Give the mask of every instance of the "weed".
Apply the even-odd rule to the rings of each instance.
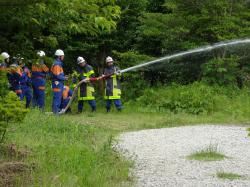
[[[196,152],[188,156],[188,159],[194,160],[205,161],[217,161],[222,160],[227,157],[226,156],[219,152],[218,151],[218,146],[216,145],[208,145],[210,146],[202,150]]]
[[[223,171],[219,172],[217,172],[216,175],[218,178],[223,179],[235,180],[236,179],[242,179],[243,177],[243,176],[238,174],[225,172]]]

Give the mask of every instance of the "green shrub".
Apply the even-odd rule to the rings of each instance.
[[[231,58],[215,58],[209,61],[209,62],[202,65],[202,69],[203,75],[202,79],[207,82],[211,84],[228,85],[237,85],[237,77],[239,74],[239,65],[238,61],[239,61],[238,57],[234,56],[229,57]]]
[[[3,140],[9,123],[18,122],[22,121],[24,118],[28,110],[24,108],[24,105],[19,99],[14,92],[10,92],[4,97],[0,97],[0,114],[1,112],[0,119],[0,144]]]
[[[0,144],[3,140],[9,123],[14,122],[18,122],[22,120],[27,112],[27,110],[25,109],[23,104],[19,99],[14,92],[10,92],[8,88],[8,84],[6,74],[6,72],[2,71],[0,71],[0,118]]]
[[[137,100],[144,105],[158,107],[163,107],[173,112],[181,112],[181,111],[193,114],[198,114],[204,112],[212,112],[214,107],[214,97],[213,99],[214,91],[210,87],[203,84],[195,83],[194,84],[185,86],[175,85],[161,89],[157,88],[158,89],[148,89],[145,91],[143,96]]]
[[[167,87],[157,88],[150,88],[145,90],[143,95],[137,99],[138,103],[144,106],[155,107],[161,107],[176,113],[180,112],[184,112],[192,114],[209,113],[220,111],[228,112],[233,113],[239,113],[236,115],[248,115],[250,112],[249,106],[250,100],[250,94],[249,90],[245,88],[241,90],[237,88],[233,87],[228,87],[210,86],[204,83],[200,82],[196,82],[189,85],[172,85]]]

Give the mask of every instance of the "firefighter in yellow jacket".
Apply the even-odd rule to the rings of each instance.
[[[89,104],[91,108],[92,112],[96,111],[95,91],[93,85],[91,82],[90,82],[83,83],[78,90],[78,111],[80,114],[83,110],[84,101],[87,101]],[[87,79],[95,77],[93,67],[88,64],[87,63],[83,57],[78,57],[77,60],[78,67],[77,72],[74,73],[73,78],[73,83],[78,83],[76,82],[80,81],[84,79]]]
[[[105,78],[105,86],[106,86],[105,90],[105,94],[104,98],[106,101],[106,108],[107,112],[109,112],[111,108],[112,102],[113,101],[118,111],[121,111],[122,109],[121,96],[121,83],[120,85],[121,74],[119,73],[120,69],[115,65],[114,64],[113,58],[108,56],[106,59],[106,69],[105,67],[103,76],[107,76],[107,78]]]

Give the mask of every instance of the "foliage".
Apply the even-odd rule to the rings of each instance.
[[[198,83],[186,86],[173,85],[164,89],[149,89],[145,90],[144,95],[136,100],[146,106],[162,107],[176,113],[181,112],[181,111],[193,114],[198,114],[204,112],[208,113],[213,112],[215,107],[214,96],[214,91],[208,86]]]
[[[8,85],[7,76],[5,71],[1,71],[0,69],[0,97],[4,97],[8,92]]]
[[[250,102],[250,93],[248,89],[239,90],[237,87],[231,87],[209,86],[206,84],[197,82],[192,84],[183,86],[181,85],[172,85],[168,87],[163,88],[145,89],[143,96],[139,97],[137,100],[141,105],[145,106],[161,108],[177,113],[180,112],[184,112],[194,114],[207,113],[209,114],[220,111],[229,112],[233,112],[237,115],[249,114],[249,110],[247,106]],[[244,112],[238,110],[239,106],[242,110],[244,107]]]
[[[139,17],[140,23],[136,30],[137,34],[135,46],[135,49],[142,53],[153,56],[162,56],[166,54],[172,54],[176,52],[182,51],[209,44],[226,40],[248,37],[250,33],[249,10],[250,5],[248,1],[211,0],[197,0],[191,1],[171,0],[164,3],[161,1],[151,2],[149,10]],[[177,59],[172,63],[168,63],[168,68],[175,70],[168,75],[169,71],[166,71],[166,76],[164,77],[167,82],[176,81],[176,77],[178,77],[177,83],[190,83],[190,81],[194,81],[202,79],[203,72],[200,66],[208,61],[208,60],[221,58],[225,60],[232,57],[229,53],[235,53],[235,59],[240,59],[243,48],[249,47],[246,45],[241,48],[238,48],[233,52],[225,48],[206,53],[207,55],[200,54],[196,55],[198,58],[193,58],[194,56],[183,59]],[[232,74],[236,74],[241,70],[237,77],[237,84],[240,86],[245,85],[243,80],[248,79],[248,73],[241,71],[243,69],[249,65],[244,64],[247,60],[243,61],[236,67],[234,72],[231,71]],[[177,63],[183,63],[183,61],[188,61],[184,63],[188,66],[180,66],[176,69]],[[230,63],[229,66],[235,66],[235,62],[226,60]],[[249,53],[244,57],[249,59]],[[233,76],[227,76],[230,80]],[[225,82],[223,79],[218,82]],[[183,74],[186,70],[188,74]],[[169,79],[166,78],[167,75]]]
[[[248,37],[250,33],[249,9],[250,3],[244,0],[237,1],[221,0],[196,0],[192,1],[170,0],[166,1],[162,0],[140,0],[136,1],[128,0],[123,0],[117,1],[111,0],[107,1],[97,0],[88,1],[80,0],[40,0],[36,1],[28,0],[20,1],[14,0],[10,2],[4,1],[0,1],[0,16],[1,20],[0,31],[0,51],[7,51],[13,56],[19,53],[27,59],[35,59],[35,51],[41,49],[45,50],[47,55],[52,57],[56,48],[63,48],[66,54],[65,58],[64,69],[67,74],[72,72],[76,67],[75,60],[77,56],[84,56],[88,63],[94,66],[96,73],[101,74],[103,70],[105,56],[112,55],[112,51],[128,54],[132,51],[133,53],[150,57],[150,59],[196,47],[226,40]],[[156,69],[150,68],[152,71],[145,72],[144,80],[155,86],[159,83],[168,84],[174,82],[182,84],[188,84],[201,79],[204,74],[200,66],[209,60],[214,59],[226,59],[231,58],[233,53],[239,64],[235,73],[240,72],[237,78],[237,85],[242,86],[247,85],[249,81],[249,67],[248,62],[250,58],[250,54],[242,51],[248,51],[249,46],[243,46],[234,51],[230,51],[225,48],[220,52],[216,51],[176,60],[168,62],[165,66],[156,65]],[[134,64],[135,63],[124,62],[124,68]],[[144,61],[137,59],[137,63],[141,63]]]
[[[83,42],[87,36],[96,37],[101,34],[109,33],[116,28],[116,20],[118,20],[120,15],[120,7],[116,5],[114,0],[107,1],[95,0],[91,1],[73,0],[75,1],[67,0],[51,0],[47,1],[41,1],[25,4],[26,3],[20,4],[18,3],[4,10],[5,6],[0,6],[1,27],[0,48],[1,52],[3,50],[7,51],[11,54],[15,54],[19,53],[28,58],[33,58],[36,49],[45,49],[48,55],[52,55],[56,48],[62,48],[67,51],[68,46],[70,47],[73,42],[78,41],[81,37]],[[11,13],[15,11],[15,16]],[[10,32],[17,30],[19,32]]]
[[[5,71],[0,71],[0,118],[0,144],[4,139],[4,137],[9,124],[10,123],[16,122],[20,122],[25,116],[25,115],[27,112],[28,111],[24,109],[24,105],[23,104],[19,99],[14,92],[10,92],[8,87],[7,76]]]
[[[148,87],[149,83],[150,77],[146,77],[146,73],[144,72],[138,72],[134,73],[127,73],[123,75],[123,82],[122,84],[123,90],[130,90],[128,91],[123,92],[123,97],[126,101],[130,100],[134,100],[138,97],[142,95],[144,87]],[[142,55],[137,52],[133,51],[129,51],[124,53],[120,53],[116,51],[113,51],[113,54],[116,58],[121,68],[126,68],[132,66],[133,66],[144,61],[148,61],[152,59],[152,57],[146,55]]]
[[[123,52],[125,52],[133,49],[135,44],[136,38],[136,29],[140,24],[139,17],[143,15],[147,10],[146,9],[148,5],[148,0],[136,0],[138,1],[130,0],[121,0],[117,2],[119,4],[117,5],[121,7],[121,17],[119,23],[118,21],[117,29],[114,33],[115,35],[114,40],[112,44],[116,50]]]
[[[219,58],[210,60],[208,63],[203,64],[202,71],[203,72],[202,79],[207,82],[211,84],[227,85],[229,84],[236,85],[237,83],[237,77],[240,73],[238,66],[239,66],[238,59],[237,57],[233,57],[229,58],[223,58],[225,59]]]
[[[4,97],[0,97],[0,114],[1,112],[0,121],[0,143],[3,141],[6,131],[8,127],[9,123],[18,122],[22,121],[24,118],[27,111],[28,110],[24,109],[24,105],[23,104],[16,95],[15,93],[11,92],[7,93]]]

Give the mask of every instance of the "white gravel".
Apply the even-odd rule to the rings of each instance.
[[[162,187],[171,186],[184,187],[220,186],[231,187],[229,186],[246,187],[250,187],[250,139],[247,135],[246,127],[230,126],[223,126],[204,125],[200,126],[190,126],[170,128],[147,130],[125,133],[120,136],[116,149],[122,152],[127,157],[135,161],[135,165],[131,173],[136,179],[136,186],[141,187]],[[229,157],[231,157],[220,161],[206,162],[189,160],[185,157],[199,150],[206,148],[211,145],[217,145],[220,152]],[[218,171],[230,172],[246,176],[244,179],[230,180],[223,180],[216,177]]]

